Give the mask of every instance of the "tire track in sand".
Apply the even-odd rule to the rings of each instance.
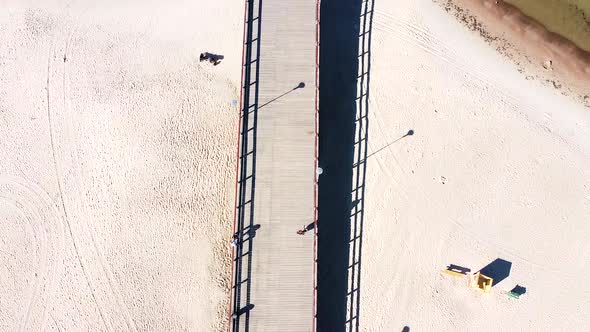
[[[101,268],[100,275],[105,277],[108,286],[109,296],[108,308],[114,308],[113,301],[118,310],[113,311],[115,315],[119,314],[123,316],[118,318],[125,323],[127,330],[134,331],[138,330],[131,316],[120,292],[118,283],[114,281],[114,275],[103,253],[102,249],[97,243],[94,231],[91,227],[87,227],[84,233],[90,235],[94,251],[93,256],[98,259]],[[70,32],[65,48],[63,57],[64,61],[63,68],[62,91],[63,99],[63,109],[65,116],[65,124],[67,128],[67,132],[75,132],[71,117],[69,115],[74,113],[69,111],[67,103],[69,99],[68,95],[68,82],[67,59],[71,54],[70,49],[72,45],[72,40],[77,31],[77,28]],[[72,173],[76,175],[72,178],[76,179],[76,197],[80,198],[84,197],[81,189],[83,186],[79,181],[83,173],[78,165],[84,164],[80,162],[78,140],[72,139],[70,140],[74,145],[71,156],[75,160],[72,164]],[[89,215],[86,200],[80,199],[80,203],[83,207],[84,215]],[[122,327],[122,324],[117,325]]]
[[[136,326],[126,306],[114,276],[100,246],[96,240],[95,232],[91,226],[83,222],[79,222],[74,225],[73,233],[87,234],[90,238],[90,245],[78,247],[84,253],[79,255],[80,263],[85,260],[85,274],[90,285],[99,286],[98,290],[91,291],[100,314],[108,330],[118,330],[137,331]],[[67,158],[71,158],[69,173],[74,176],[69,177],[74,180],[71,184],[71,190],[75,193],[70,199],[72,208],[76,208],[78,213],[83,216],[88,216],[87,202],[83,199],[82,186],[79,180],[83,174],[80,168],[80,161],[75,128],[68,105],[69,99],[68,84],[72,83],[68,79],[68,60],[71,56],[72,41],[77,31],[77,27],[69,32],[65,41],[64,52],[62,57],[63,63],[61,94],[63,119],[61,130],[72,135],[65,140],[74,146],[68,150]],[[59,157],[55,144],[51,145],[55,151],[54,158],[57,170]],[[60,190],[60,196],[65,208],[64,192]],[[58,176],[58,182],[62,178]],[[58,169],[55,174],[59,174]],[[83,242],[78,240],[78,244]]]
[[[520,98],[507,92],[498,82],[496,78],[485,73],[483,69],[478,68],[466,58],[455,53],[444,42],[424,28],[415,23],[398,18],[391,14],[376,10],[374,24],[377,30],[384,32],[386,37],[392,37],[408,43],[421,49],[433,57],[441,60],[457,70],[484,84],[486,88],[492,89],[495,95],[502,97],[506,105],[532,125],[543,130],[547,129],[544,125],[530,119],[527,113],[535,113],[532,109],[521,102]],[[574,275],[540,262],[533,261],[516,253],[513,249],[498,245],[482,238],[477,234],[469,230],[461,223],[453,218],[447,217],[456,226],[460,232],[466,234],[485,248],[496,250],[504,255],[511,257],[524,263],[569,279],[573,279]],[[397,182],[388,167],[385,167],[381,156],[378,153],[375,157],[380,170],[385,173],[390,180]],[[392,141],[383,129],[383,121],[377,116],[372,116],[376,120],[380,136],[386,138],[386,142]],[[404,175],[408,173],[397,159],[393,147],[388,145],[386,150],[392,155],[397,165]],[[444,208],[437,200],[431,200],[429,204],[433,204],[443,212]],[[418,189],[425,198],[430,196],[419,186]],[[408,196],[403,187],[398,188],[407,199]],[[565,141],[562,137],[553,132],[556,138]]]
[[[57,274],[63,262],[64,234],[63,219],[58,210],[56,205],[47,192],[35,183],[16,177],[0,175],[0,201],[5,205],[12,207],[14,211],[26,220],[35,240],[39,265],[30,294],[28,298],[20,325],[19,331],[42,330],[46,329],[47,309],[51,308],[57,282],[59,278]]]
[[[49,53],[47,68],[46,94],[47,112],[48,128],[54,168],[58,190],[60,206],[64,215],[64,220],[69,234],[72,240],[72,244],[78,261],[80,265],[92,297],[94,302],[96,305],[102,322],[108,331],[112,331],[112,327],[107,322],[103,313],[103,308],[98,303],[96,295],[93,287],[80,254],[77,243],[77,237],[75,236],[70,223],[66,207],[61,182],[61,176],[56,155],[56,149],[54,141],[54,132],[51,108],[51,71],[51,63],[54,53],[54,43],[52,42]]]
[[[491,89],[498,95],[504,97],[507,104],[521,115],[526,116],[520,109],[531,111],[531,109],[521,103],[518,97],[508,92],[507,89],[502,88],[495,77],[486,73],[484,69],[478,68],[466,58],[456,53],[438,37],[427,30],[412,22],[403,20],[391,14],[380,11],[375,11],[375,22],[376,29],[385,33],[387,37],[391,37],[396,38],[415,46],[421,49],[435,58],[447,63],[452,67],[469,76],[481,82],[485,83],[485,87]]]
[[[523,103],[520,97],[510,93],[511,89],[501,85],[500,78],[487,72],[494,72],[483,68],[481,68],[464,55],[453,52],[451,47],[426,28],[421,27],[416,23],[399,18],[386,12],[375,10],[375,23],[376,30],[384,32],[386,37],[393,37],[415,46],[421,49],[435,58],[447,63],[464,74],[480,82],[485,83],[484,89],[484,93],[488,93],[487,90],[492,90],[495,95],[502,97],[502,102],[506,105],[510,107],[512,112],[520,116],[533,126],[551,134],[554,137],[562,142],[567,144],[567,139],[557,132],[552,130],[539,119],[531,119],[530,114],[537,114],[536,110],[531,106],[526,103]]]

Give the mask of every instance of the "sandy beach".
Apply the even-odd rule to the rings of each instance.
[[[510,58],[500,53],[477,32],[471,31],[431,1],[401,1],[394,3],[376,2],[373,26],[369,145],[369,157],[367,165],[360,314],[362,331],[402,331],[405,325],[412,331],[440,331],[461,329],[471,331],[582,331],[590,329],[590,288],[580,285],[575,279],[590,272],[590,245],[586,238],[590,229],[586,221],[590,218],[590,143],[590,114],[585,107],[539,80],[528,80]],[[450,263],[478,271],[498,258],[511,263],[510,273],[487,294],[467,287],[467,282],[441,273]],[[526,293],[518,299],[509,298],[505,293],[517,285],[526,287]],[[411,128],[415,135],[400,139]]]
[[[231,265],[229,247],[234,211],[236,147],[244,8],[241,0],[207,1],[28,1],[8,0],[0,4],[0,234],[0,331],[227,331]],[[360,331],[590,331],[590,289],[580,278],[590,273],[590,100],[589,94],[590,64],[587,53],[520,14],[506,3],[486,0],[401,0],[376,2],[372,15],[368,147],[365,182],[359,315]],[[477,271],[498,259],[511,263],[509,270],[488,294],[468,287],[466,281],[440,272],[452,263]],[[201,51],[225,56],[219,65],[198,61]],[[518,285],[526,288],[526,293],[516,300],[505,293]]]
[[[53,1],[3,1],[0,13],[0,136],[0,331],[225,331],[230,261],[227,242],[233,216],[235,152],[243,9],[242,2],[136,1]],[[199,60],[199,53],[207,51],[226,56],[218,67]]]

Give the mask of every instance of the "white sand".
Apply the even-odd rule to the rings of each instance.
[[[243,2],[167,1],[57,1],[13,1],[3,2],[0,14],[0,205],[0,331],[28,330],[67,331],[89,330],[220,331],[226,314],[229,265],[225,248],[233,206],[236,109],[230,102],[238,97]],[[590,140],[590,113],[578,105],[518,73],[516,67],[428,0],[377,1],[373,29],[369,149],[375,152],[412,129],[416,132],[369,157],[363,248],[360,322],[365,331],[400,331],[405,325],[416,331],[477,330],[590,330],[590,288],[583,283],[590,270]],[[439,272],[450,263],[478,270],[498,257],[512,262],[511,274],[486,296]],[[226,55],[219,67],[198,63],[197,56],[202,50]],[[502,294],[517,283],[527,288],[527,293],[517,301]]]
[[[224,330],[221,325],[227,316],[229,266],[227,240],[233,218],[237,106],[231,106],[238,94],[242,33],[243,3],[235,0],[219,1],[64,1],[13,1],[0,1],[0,257],[0,331],[201,331]],[[218,67],[198,62],[199,53],[205,51],[226,55]]]
[[[401,1],[377,1],[373,27],[370,115],[369,153],[387,145],[413,128],[414,136],[404,138],[369,158],[364,227],[360,321],[364,331],[400,331],[407,325],[411,331],[590,331],[590,288],[585,281],[590,266],[590,111],[536,82],[526,80],[511,62],[500,56],[478,36],[470,32],[429,0],[405,0]],[[486,294],[468,288],[465,282],[439,273],[449,264],[463,265],[477,271],[498,257],[513,263],[510,275]],[[526,287],[527,291],[518,301],[503,294],[517,284]]]

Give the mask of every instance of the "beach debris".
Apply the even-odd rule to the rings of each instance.
[[[441,176],[440,179],[442,184],[446,184],[447,178],[443,176]]]
[[[543,65],[544,69],[549,70],[553,70],[552,65],[552,60],[549,59],[545,61],[544,60]]]

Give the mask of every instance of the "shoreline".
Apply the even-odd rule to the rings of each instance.
[[[484,0],[432,0],[462,23],[470,30],[476,32],[500,53],[508,58],[518,67],[518,71],[525,76],[527,80],[538,80],[544,85],[553,88],[559,93],[582,103],[585,107],[590,108],[590,90],[588,82],[590,78],[590,52],[585,51],[563,36],[548,30],[538,21],[526,15],[518,8],[504,1]]]

